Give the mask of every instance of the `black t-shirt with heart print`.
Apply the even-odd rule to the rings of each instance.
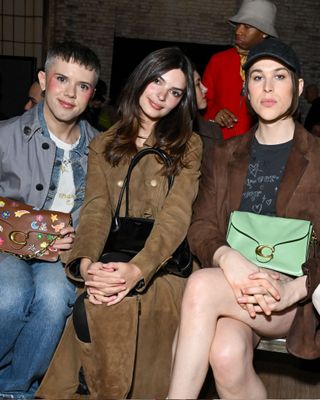
[[[241,211],[246,211],[266,215],[276,215],[276,210],[275,206],[278,191],[288,158],[293,140],[285,143],[274,145],[266,145],[260,144],[254,137],[251,154],[251,157],[244,186],[240,208]]]

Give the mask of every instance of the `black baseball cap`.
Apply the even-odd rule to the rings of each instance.
[[[299,60],[294,50],[290,46],[283,42],[279,39],[270,37],[265,39],[261,42],[251,47],[249,51],[246,63],[243,66],[243,68],[246,72],[257,60],[265,58],[271,58],[276,60],[285,65],[290,69],[294,71],[299,76],[301,76],[301,69]]]

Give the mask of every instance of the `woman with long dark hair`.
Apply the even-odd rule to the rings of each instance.
[[[75,306],[73,319],[77,337],[73,349],[78,358],[74,356],[71,375],[65,374],[57,380],[58,360],[68,355],[67,346],[61,343],[38,395],[48,397],[65,398],[74,396],[78,385],[78,372],[81,367],[91,398],[162,398],[168,390],[170,371],[172,341],[177,327],[181,300],[186,279],[166,272],[162,267],[185,238],[191,219],[193,201],[197,195],[202,146],[200,138],[192,132],[192,123],[196,110],[192,67],[187,57],[177,48],[164,48],[150,54],[135,68],[121,95],[119,121],[90,144],[88,175],[85,199],[74,246],[67,265],[67,271],[70,278],[85,283],[87,298],[81,297]],[[141,159],[133,171],[130,183],[130,216],[154,219],[154,226],[142,250],[129,261],[104,263],[98,261],[107,239],[121,188],[131,159],[138,152],[147,147],[157,147],[165,151],[172,161],[171,167],[166,167],[156,155],[149,155]],[[167,176],[174,175],[174,182],[168,193]],[[72,323],[65,336],[71,337]],[[121,208],[121,215],[125,213],[125,200]]]

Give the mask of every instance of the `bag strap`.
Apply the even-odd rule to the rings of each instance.
[[[160,157],[163,161],[166,166],[169,167],[172,165],[172,160],[165,151],[159,148],[151,147],[147,147],[149,148],[144,148],[134,155],[129,165],[128,170],[123,183],[119,196],[118,201],[113,220],[114,225],[117,226],[118,224],[118,220],[123,197],[125,190],[126,192],[126,206],[125,215],[128,216],[129,204],[129,185],[131,177],[132,172],[134,168],[140,160],[143,157],[150,154],[154,154]],[[174,179],[174,175],[168,175],[168,192],[169,192],[173,184]]]

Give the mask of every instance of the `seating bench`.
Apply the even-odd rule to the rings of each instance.
[[[281,338],[279,339],[261,339],[261,340],[257,348],[259,350],[269,351],[273,352],[288,353],[286,347],[286,340],[285,338]]]

